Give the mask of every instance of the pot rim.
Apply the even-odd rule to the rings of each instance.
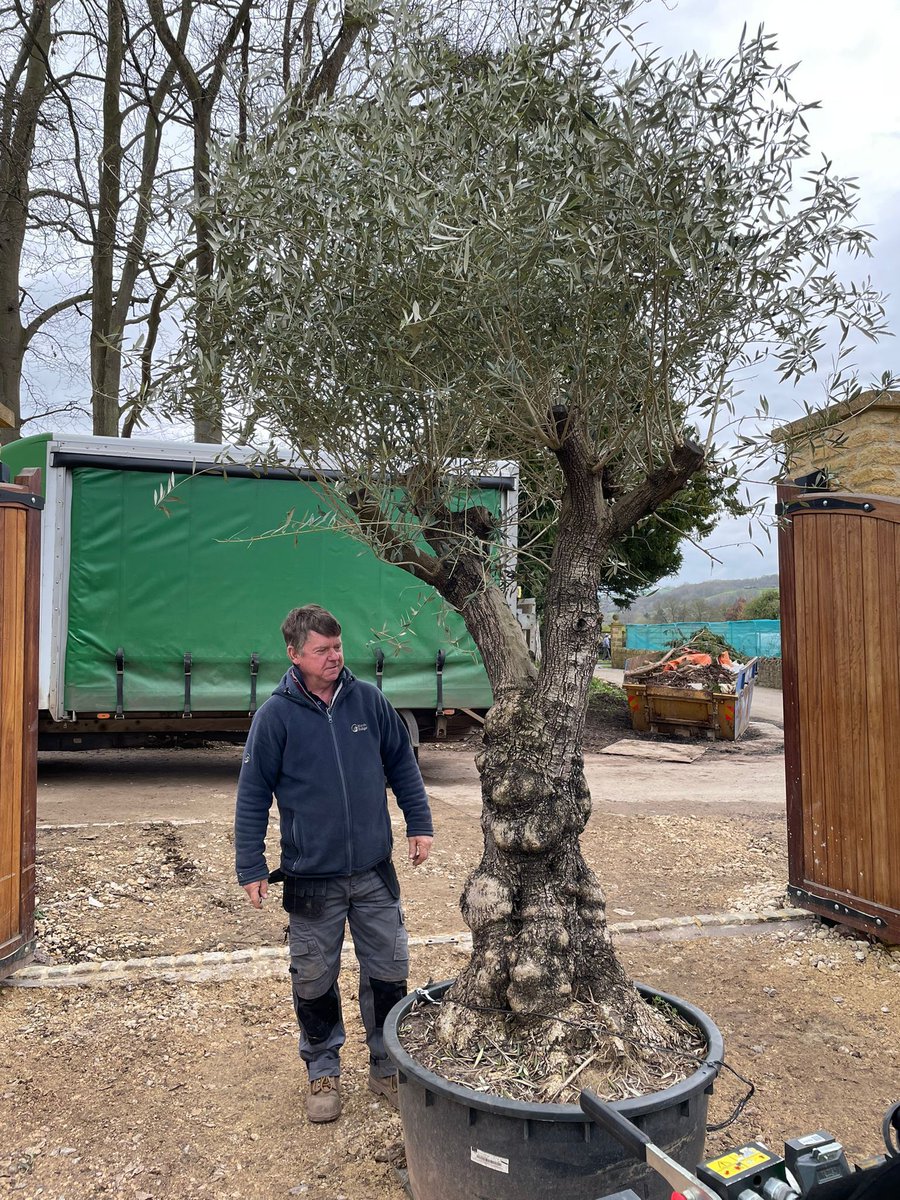
[[[505,1098],[453,1083],[426,1068],[406,1051],[399,1040],[398,1025],[417,1001],[415,992],[411,992],[396,1004],[385,1019],[384,1030],[385,1044],[391,1058],[400,1071],[413,1077],[428,1089],[444,1097],[493,1114],[521,1119],[590,1123],[590,1119],[577,1104],[533,1103]],[[697,1092],[711,1090],[724,1056],[724,1040],[720,1030],[704,1011],[684,1000],[653,987],[634,981],[634,985],[643,997],[656,997],[671,1005],[683,1016],[702,1031],[707,1041],[706,1054],[696,1070],[679,1082],[660,1091],[612,1102],[614,1108],[630,1119],[682,1103]],[[449,979],[430,985],[429,992],[443,993],[455,980]]]

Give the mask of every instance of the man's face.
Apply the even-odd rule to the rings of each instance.
[[[292,646],[288,647],[288,656],[301,672],[306,685],[313,693],[330,690],[334,685],[344,665],[341,638],[310,632],[300,650]]]

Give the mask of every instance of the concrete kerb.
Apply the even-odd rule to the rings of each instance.
[[[139,981],[170,981],[203,982],[236,977],[259,978],[282,975],[289,955],[287,946],[264,946],[258,948],[91,962],[25,966],[0,983],[0,987],[39,987],[86,986],[111,983],[129,984]],[[630,940],[644,936],[677,940],[693,936],[716,937],[761,931],[770,924],[814,920],[806,909],[782,908],[752,912],[734,912],[619,922],[609,926],[611,934],[619,940]],[[471,934],[463,933],[409,938],[411,946],[457,946],[464,950],[471,948]],[[354,962],[352,943],[346,943],[342,955]]]

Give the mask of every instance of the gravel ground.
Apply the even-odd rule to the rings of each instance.
[[[367,1091],[363,1034],[353,1010],[355,972],[348,967],[342,981],[349,1020],[343,1079],[345,1114],[337,1124],[311,1128],[304,1119],[302,1071],[297,1061],[287,985],[280,979],[237,979],[199,984],[162,981],[65,989],[3,989],[0,993],[0,1095],[4,1136],[0,1145],[0,1193],[64,1200],[98,1197],[156,1198],[306,1196],[319,1200],[404,1200],[394,1166],[403,1160],[399,1117]],[[747,937],[668,942],[637,939],[619,947],[624,961],[637,979],[689,998],[711,1014],[725,1035],[727,1062],[756,1085],[757,1092],[735,1125],[707,1141],[710,1154],[756,1137],[778,1147],[784,1138],[824,1127],[843,1140],[855,1159],[878,1152],[881,1113],[896,1096],[900,1069],[897,1034],[900,957],[837,933],[792,927]],[[414,978],[449,978],[462,959],[449,948],[419,947],[414,954]],[[746,1089],[726,1072],[711,1102],[710,1120],[725,1120]]]
[[[343,1081],[345,1114],[334,1126],[310,1127],[304,1117],[304,1086],[286,977],[241,975],[190,982],[168,978],[64,988],[0,987],[0,1194],[58,1200],[97,1198],[308,1196],[317,1200],[401,1200],[402,1141],[399,1117],[365,1088],[365,1049],[354,1003],[356,975],[349,961],[341,979],[348,1025]],[[233,881],[229,808],[240,751],[212,747],[200,757],[128,752],[58,757],[43,764],[39,805],[39,957],[43,962],[68,963],[281,944],[285,919],[277,901],[254,913]],[[725,1033],[727,1060],[758,1089],[736,1123],[707,1142],[710,1153],[756,1137],[780,1147],[781,1139],[824,1127],[846,1142],[851,1158],[879,1152],[881,1112],[899,1096],[900,954],[810,919],[723,937],[695,928],[620,939],[619,952],[633,976],[704,1007]],[[773,786],[780,762],[778,731],[759,727],[742,747],[713,747],[693,764],[624,764],[625,787],[594,788],[595,810],[584,837],[585,854],[604,880],[611,921],[760,909],[782,903],[787,873],[782,800]],[[425,748],[422,767],[433,799],[438,835],[431,861],[416,872],[400,866],[410,933],[416,937],[460,932],[457,896],[480,851],[479,804],[471,745]],[[628,733],[615,710],[593,724],[587,763],[589,774],[607,782],[617,764],[596,751]],[[452,977],[462,960],[459,946],[416,946],[412,981]],[[725,1119],[745,1089],[726,1072],[712,1100],[711,1120]]]

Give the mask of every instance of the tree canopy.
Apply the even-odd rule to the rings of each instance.
[[[773,41],[760,32],[726,62],[664,58],[631,47],[622,5],[569,15],[538,5],[534,25],[500,52],[465,58],[443,38],[431,38],[413,8],[373,91],[317,106],[303,125],[283,118],[257,142],[237,146],[212,199],[218,273],[210,288],[219,341],[206,362],[207,378],[223,384],[244,432],[278,436],[307,458],[327,449],[347,475],[375,486],[385,469],[466,459],[476,471],[491,458],[530,460],[534,498],[559,497],[561,478],[553,451],[561,430],[578,420],[593,471],[604,473],[604,498],[610,512],[628,491],[670,458],[690,421],[700,428],[705,470],[715,462],[715,421],[730,410],[735,371],[769,353],[786,379],[813,370],[830,322],[872,333],[881,325],[879,299],[868,286],[842,287],[831,265],[836,251],[865,252],[868,235],[853,222],[854,192],[826,163],[809,177],[804,197],[790,206],[796,163],[807,150],[803,109],[789,94],[789,72],[772,65]]]
[[[761,591],[747,602],[742,614],[742,619],[751,620],[778,620],[780,615],[780,594],[778,588],[768,588]]]

